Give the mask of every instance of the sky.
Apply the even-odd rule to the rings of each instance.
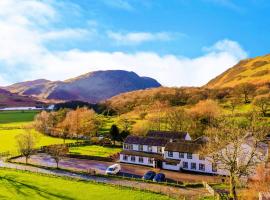
[[[0,87],[17,82],[42,78],[53,80],[63,80],[92,71],[101,70],[118,69],[136,72],[139,76],[147,76],[157,79],[163,86],[200,86],[229,68],[242,59],[268,54],[270,43],[270,0],[265,0],[0,0]]]

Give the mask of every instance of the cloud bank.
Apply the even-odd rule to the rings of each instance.
[[[0,66],[0,85],[6,85],[16,81],[20,81],[40,78],[44,78],[52,80],[63,80],[95,70],[121,69],[135,72],[142,76],[147,76],[155,78],[164,86],[199,86],[204,84],[214,77],[230,67],[240,60],[247,57],[247,54],[237,42],[226,39],[222,39],[211,46],[202,48],[202,55],[194,58],[171,54],[161,55],[155,52],[142,52],[140,51],[133,53],[121,51],[114,52],[98,51],[89,51],[78,49],[69,49],[58,51],[48,48],[47,43],[62,40],[74,40],[79,38],[82,40],[89,36],[89,30],[82,28],[76,28],[66,27],[61,29],[51,26],[56,20],[64,20],[64,18],[53,0],[47,1],[39,1],[31,0],[18,3],[14,0],[1,0],[0,3]],[[158,33],[136,32],[124,34],[120,32],[107,32],[110,40],[125,43],[141,43],[156,40],[170,40],[169,35],[164,32]],[[33,12],[27,12],[31,9]]]

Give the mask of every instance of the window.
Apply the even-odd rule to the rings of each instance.
[[[186,169],[188,168],[188,162],[183,162],[183,168]]]
[[[217,164],[216,163],[212,163],[212,172],[217,172]]]
[[[152,146],[148,146],[148,152],[152,152]]]
[[[168,157],[173,157],[173,152],[169,151],[168,152]]]
[[[192,159],[192,153],[187,153],[187,159]]]
[[[149,164],[153,164],[153,158],[148,158],[148,162]]]
[[[191,163],[191,169],[196,170],[196,163]]]
[[[179,153],[179,158],[184,158],[184,153],[180,152]]]
[[[124,149],[128,149],[128,144],[124,144]]]
[[[205,160],[205,157],[204,156],[199,154],[199,160]]]
[[[131,150],[133,150],[133,145],[131,144],[124,144],[124,149]]]
[[[123,158],[123,160],[128,160],[128,156],[126,155],[124,155]]]
[[[142,163],[143,163],[143,157],[139,157],[139,162]]]
[[[139,151],[143,151],[143,145],[139,145],[139,147],[138,145]]]
[[[136,160],[135,156],[131,156],[131,161],[134,162],[135,162],[135,158]]]
[[[162,147],[157,147],[157,151],[158,153],[162,153]]]
[[[205,165],[200,163],[199,166],[199,170],[201,171],[205,171]]]

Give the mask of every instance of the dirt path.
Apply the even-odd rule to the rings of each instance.
[[[208,192],[203,188],[178,188],[174,187],[155,184],[147,183],[136,181],[125,180],[119,179],[106,178],[88,175],[84,175],[75,173],[68,172],[60,170],[49,170],[31,166],[27,166],[16,164],[10,163],[6,163],[2,161],[0,163],[0,167],[10,168],[20,170],[40,173],[72,178],[98,182],[103,183],[121,186],[125,186],[135,188],[142,190],[146,190],[154,192],[159,192],[165,194],[169,196],[177,199],[181,199],[184,197],[191,200],[195,199],[199,199],[200,197],[207,196]]]

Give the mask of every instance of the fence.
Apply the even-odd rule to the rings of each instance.
[[[214,198],[214,199],[219,200],[229,200],[228,192],[224,190],[215,189],[211,187],[208,183],[203,181],[204,182],[202,182],[204,186],[207,190]]]

